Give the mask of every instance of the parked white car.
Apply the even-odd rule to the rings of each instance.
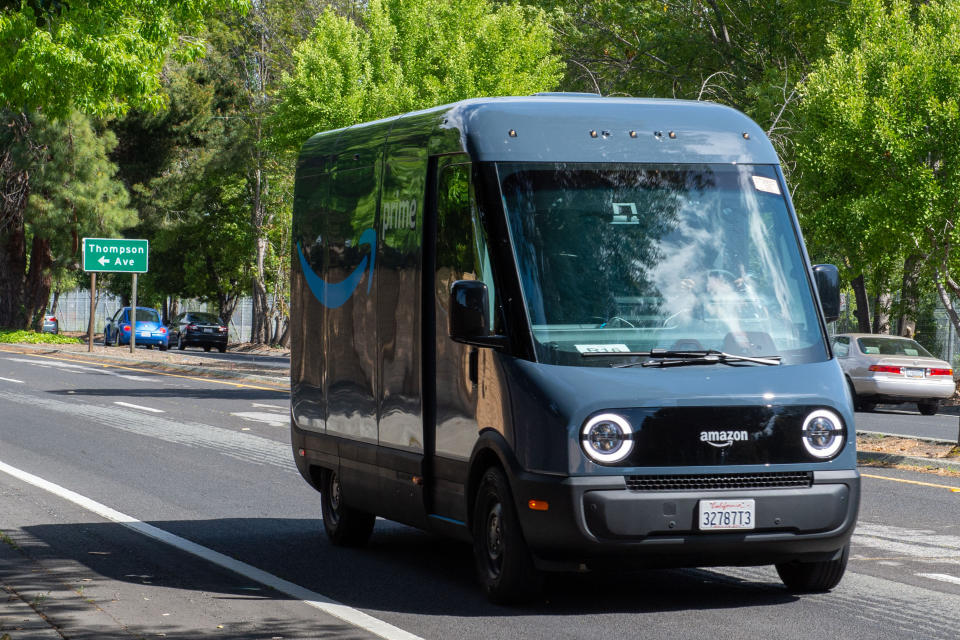
[[[862,411],[872,411],[877,403],[916,403],[921,415],[931,415],[937,413],[941,399],[952,398],[956,389],[952,367],[948,362],[935,357],[916,341],[896,336],[869,334],[840,334],[833,337],[832,346],[854,395],[856,409]]]

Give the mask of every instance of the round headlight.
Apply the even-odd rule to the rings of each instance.
[[[633,448],[632,429],[629,423],[621,416],[614,414],[607,413],[594,416],[585,423],[581,431],[581,444],[587,456],[596,462],[607,464],[619,462],[627,457]]]
[[[826,459],[835,456],[845,443],[845,432],[840,418],[833,412],[826,410],[818,410],[809,414],[803,423],[802,436],[803,443],[808,453],[817,458]]]

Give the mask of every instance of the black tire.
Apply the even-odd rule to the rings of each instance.
[[[168,349],[168,345],[162,344],[159,345],[159,350],[162,351],[167,351]]]
[[[111,346],[113,344],[109,341],[107,332],[105,329],[104,334],[104,346],[107,347]]]
[[[227,351],[227,347],[225,346],[220,346],[219,345],[218,350],[220,353],[224,353]]]
[[[776,569],[781,579],[789,591],[796,593],[810,593],[825,592],[834,588],[840,581],[844,575],[849,555],[849,542],[843,549],[840,557],[834,560],[814,562],[795,562],[776,564]]]
[[[178,335],[178,350],[182,350],[181,351],[185,350],[186,346],[184,342],[183,343],[183,339],[182,335]]]
[[[342,500],[342,489],[337,472],[327,470],[323,470],[321,478],[321,506],[324,528],[331,543],[337,546],[352,547],[359,547],[365,545],[371,536],[375,523],[375,515],[354,509],[345,505]]]
[[[481,481],[476,498],[472,525],[474,558],[477,576],[486,595],[492,602],[504,604],[528,601],[538,595],[542,588],[542,577],[535,567],[522,533],[507,478],[501,469],[494,467],[485,472]]]
[[[862,412],[874,412],[877,403],[873,402],[858,400],[856,404],[856,410]]]
[[[211,347],[208,345],[204,345],[203,348],[204,352],[209,352],[211,351]]]
[[[934,415],[938,412],[940,404],[938,400],[931,400],[933,401],[918,402],[917,405],[919,411],[922,415],[929,416]]]

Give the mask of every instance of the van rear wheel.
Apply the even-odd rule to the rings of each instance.
[[[342,499],[342,489],[339,476],[336,472],[324,469],[322,473],[321,482],[321,506],[324,528],[329,539],[335,546],[356,547],[365,545],[371,536],[375,523],[375,515],[354,509],[345,505]]]
[[[840,556],[833,560],[814,562],[795,562],[776,564],[776,570],[787,589],[794,593],[812,593],[829,591],[837,585],[844,575],[849,555],[849,543],[844,547]]]
[[[473,546],[477,575],[488,598],[495,603],[511,603],[529,600],[539,594],[542,586],[542,577],[533,565],[532,559],[522,534],[512,495],[505,475],[502,470],[494,467],[486,471],[481,481],[476,500],[473,521]]]

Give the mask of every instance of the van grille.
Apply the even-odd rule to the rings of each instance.
[[[751,489],[769,489],[807,487],[811,486],[813,481],[813,472],[767,472],[761,473],[712,474],[633,476],[625,476],[627,489],[633,491],[669,491]]]

